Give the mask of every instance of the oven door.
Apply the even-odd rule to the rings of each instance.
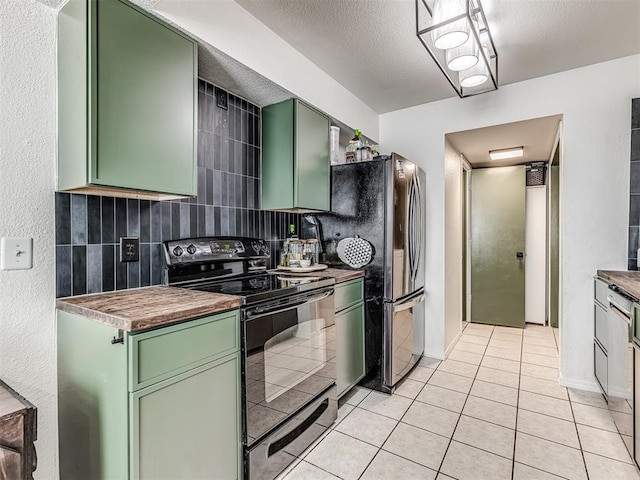
[[[273,431],[313,401],[336,382],[335,346],[334,291],[332,287],[290,297],[285,301],[267,303],[245,309],[243,316],[244,338],[244,375],[246,424],[244,444],[249,447]]]

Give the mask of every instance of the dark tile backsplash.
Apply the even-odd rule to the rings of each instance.
[[[640,213],[640,98],[632,99],[631,119],[630,172],[630,197],[629,220],[628,265],[628,270],[637,270],[638,266],[637,251],[639,247]]]
[[[179,238],[210,235],[224,235],[258,237],[269,240],[272,252],[271,264],[275,265],[277,249],[287,233],[290,222],[300,226],[300,215],[260,210],[260,108],[232,94],[228,95],[228,110],[217,107],[214,95],[215,86],[200,79],[198,109],[198,194],[195,198],[167,201],[155,201],[93,196],[56,192],[55,197],[56,274],[56,296],[60,297],[161,284],[165,265],[162,242]],[[119,239],[124,236],[138,236],[140,240],[140,258],[139,262],[123,263],[119,262]]]

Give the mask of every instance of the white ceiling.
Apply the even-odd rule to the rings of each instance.
[[[473,167],[493,167],[515,165],[538,161],[549,161],[553,152],[562,115],[556,115],[535,119],[446,134],[446,136],[457,151],[463,154]],[[519,158],[496,161],[490,160],[488,151],[495,150],[524,146],[524,156]]]
[[[456,95],[415,35],[415,0],[236,0],[241,6],[379,113],[386,112],[450,97]],[[483,0],[483,5],[499,56],[499,84],[503,85],[634,54],[640,53],[640,0]]]

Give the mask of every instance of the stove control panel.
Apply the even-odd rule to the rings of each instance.
[[[222,261],[248,259],[265,259],[270,257],[270,250],[268,245],[264,240],[260,239],[237,237],[201,237],[164,242],[166,260],[169,265],[190,263]]]
[[[245,247],[243,241],[228,241],[225,240],[221,241],[212,241],[210,244],[210,252],[215,255],[215,254],[228,255],[233,255],[242,256],[243,253],[245,253]]]

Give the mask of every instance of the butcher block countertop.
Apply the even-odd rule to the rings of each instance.
[[[612,271],[598,270],[596,275],[600,278],[618,287],[626,293],[636,299],[640,299],[640,271]]]
[[[59,310],[73,314],[77,314],[127,332],[134,332],[194,318],[204,316],[239,307],[241,303],[240,297],[164,286],[154,286],[113,292],[85,295],[58,299],[56,305]]]

